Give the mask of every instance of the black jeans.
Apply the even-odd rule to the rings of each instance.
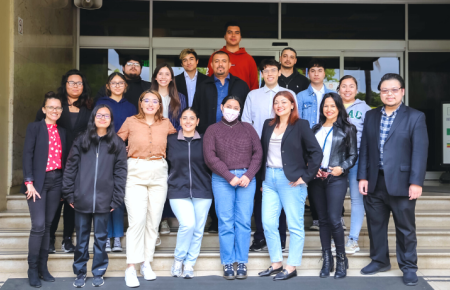
[[[58,207],[61,196],[62,180],[62,170],[55,170],[53,171],[46,172],[43,188],[39,193],[41,197],[39,200],[37,197],[35,202],[33,202],[33,198],[27,199],[31,220],[31,228],[28,247],[29,249],[29,256],[38,256],[41,250],[48,251],[50,240],[50,229],[53,218]]]
[[[59,223],[61,215],[62,208],[64,205],[63,218],[63,236],[64,238],[71,237],[73,234],[75,226],[75,212],[73,208],[68,204],[66,200],[62,201],[60,201],[52,222],[51,226],[50,233],[51,238],[55,239],[55,234],[57,230]]]
[[[95,276],[103,276],[105,273],[109,263],[108,256],[105,250],[106,249],[107,233],[107,226],[110,213],[91,213],[87,214],[85,213],[75,212],[75,223],[77,240],[77,244],[75,248],[73,270],[76,275],[81,273],[86,274],[87,272],[87,263],[89,260],[89,243],[92,221],[94,228],[94,246],[93,251],[94,253],[92,267],[92,274]]]
[[[333,237],[335,242],[337,253],[344,253],[345,251],[344,231],[342,227],[341,218],[342,209],[347,189],[347,176],[334,176],[330,175],[325,179],[315,179],[308,184],[308,191],[310,200],[312,200],[316,208],[319,220],[320,236],[322,246],[322,250],[331,250],[331,237]]]
[[[264,234],[264,230],[263,228],[261,211],[262,209],[262,194],[261,190],[262,184],[262,180],[258,177],[256,178],[257,184],[254,200],[253,214],[256,227],[256,230],[254,234],[254,240],[260,240],[265,238]],[[279,228],[280,239],[282,242],[286,242],[286,233],[287,229],[286,222],[286,216],[284,211],[282,208],[279,220]]]
[[[396,232],[396,250],[399,267],[403,272],[417,272],[417,244],[415,220],[415,212],[416,200],[409,200],[409,197],[399,196],[391,196],[387,191],[385,180],[385,176],[379,173],[374,193],[370,193],[363,198],[367,221],[370,243],[370,256],[373,261],[383,266],[390,265],[388,241],[388,227],[390,215],[392,211]]]

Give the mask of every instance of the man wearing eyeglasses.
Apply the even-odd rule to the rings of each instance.
[[[146,90],[150,89],[152,83],[142,80],[141,76],[143,60],[139,56],[135,55],[131,55],[123,59],[122,70],[127,82],[128,88],[124,94],[124,98],[126,99],[138,109],[138,103],[140,95]],[[96,97],[96,101],[101,98],[107,96],[106,86],[102,86],[98,92]]]
[[[260,137],[261,137],[263,126],[266,119],[273,118],[275,114],[273,110],[273,97],[280,91],[289,91],[295,99],[296,94],[291,90],[279,86],[278,81],[281,74],[281,64],[274,59],[265,59],[261,62],[260,67],[265,85],[258,89],[253,90],[249,93],[245,102],[244,109],[242,116],[242,121],[252,124]],[[262,184],[261,178],[257,175],[257,186],[256,190],[253,214],[255,219],[256,229],[250,251],[260,251],[266,249],[266,242],[263,229],[261,212],[262,200],[262,194],[261,190]],[[286,236],[286,217],[283,209],[279,218],[279,230],[281,243],[283,252],[285,250]]]
[[[402,103],[405,92],[405,84],[403,79],[399,74],[389,73],[383,76],[378,86],[381,100],[385,105],[367,112],[360,147],[358,173],[359,191],[363,195],[370,240],[370,251],[371,263],[361,270],[361,274],[370,275],[390,270],[391,266],[389,257],[388,236],[388,227],[391,211],[395,222],[396,236],[396,252],[398,264],[403,273],[403,283],[409,286],[417,285],[417,244],[415,218],[415,211],[416,201],[421,195],[426,172],[428,148],[429,143],[424,113],[411,108]]]

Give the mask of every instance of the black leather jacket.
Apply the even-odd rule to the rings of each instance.
[[[333,134],[332,145],[329,162],[329,167],[333,167],[338,166],[342,167],[344,171],[342,175],[347,175],[349,170],[354,166],[356,162],[358,157],[357,144],[357,131],[355,126],[351,125],[350,141],[349,146],[346,145],[345,138],[346,136],[344,131],[337,123],[333,123]],[[314,134],[316,134],[318,130],[320,130],[322,126],[319,124],[313,127]]]

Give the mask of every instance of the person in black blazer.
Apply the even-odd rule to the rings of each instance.
[[[93,103],[90,97],[90,88],[85,77],[80,71],[73,69],[62,76],[61,85],[58,89],[57,95],[62,101],[63,110],[60,118],[57,122],[57,125],[65,129],[67,134],[67,149],[70,150],[74,140],[78,135],[86,130],[88,121],[91,113]],[[62,249],[65,253],[73,252],[75,248],[72,241],[72,237],[75,225],[74,220],[74,212],[67,202],[62,201],[57,210],[51,227],[50,234],[51,239],[49,253],[55,253],[55,233],[58,227],[59,222],[63,205],[64,205],[64,227]],[[36,113],[36,122],[46,118],[41,109]]]
[[[284,280],[298,275],[295,267],[301,265],[305,235],[303,218],[307,193],[306,184],[313,179],[319,168],[322,157],[322,153],[307,120],[299,119],[295,97],[289,91],[280,91],[273,97],[273,109],[276,114],[275,118],[266,120],[263,129],[261,139],[263,150],[263,165],[260,172],[263,183],[262,220],[266,240],[272,264],[267,270],[259,273],[260,276],[269,276],[275,274],[274,280]],[[290,246],[286,269],[283,269],[283,260],[280,236],[278,231],[280,214],[282,207],[285,211],[290,233]]]
[[[405,87],[403,78],[397,74],[390,73],[383,76],[378,86],[383,106],[370,111],[366,115],[360,149],[358,176],[360,193],[363,194],[370,240],[370,256],[373,261],[360,272],[367,275],[391,269],[389,254],[387,230],[391,211],[395,220],[397,247],[397,258],[399,266],[403,273],[403,282],[407,285],[415,285],[419,282],[416,274],[417,268],[417,245],[415,219],[415,209],[416,201],[421,195],[426,172],[428,145],[428,137],[424,113],[408,107],[401,102],[405,92]]]
[[[28,124],[23,153],[23,171],[24,183],[22,183],[21,192],[26,194],[32,224],[29,239],[28,265],[29,263],[28,275],[30,286],[37,287],[41,287],[40,277],[45,281],[54,282],[54,278],[49,272],[47,267],[49,244],[50,246],[50,227],[61,198],[62,178],[62,173],[66,152],[66,132],[61,126],[57,126],[57,121],[60,117],[63,109],[60,100],[54,92],[48,92],[45,97],[42,109],[45,119]]]
[[[175,81],[178,92],[179,92],[188,98],[188,102],[187,107],[191,107],[193,102],[194,96],[199,86],[204,80],[208,78],[207,76],[201,73],[197,70],[198,60],[197,54],[194,49],[188,48],[181,51],[179,59],[180,58],[184,72],[180,74],[175,77]]]
[[[312,129],[322,149],[323,157],[321,165],[316,177],[309,185],[310,198],[312,199],[319,217],[319,227],[323,258],[323,264],[320,274],[321,278],[329,277],[330,273],[334,271],[334,262],[331,250],[331,238],[334,239],[336,247],[336,271],[334,277],[336,279],[346,277],[346,271],[348,267],[348,261],[345,251],[345,241],[344,232],[341,221],[341,215],[345,197],[347,190],[347,176],[349,171],[355,164],[358,156],[357,149],[357,132],[356,127],[349,122],[347,113],[340,96],[336,93],[327,93],[323,97],[320,107],[319,122]]]

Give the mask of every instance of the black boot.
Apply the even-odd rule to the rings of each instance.
[[[349,268],[348,261],[348,260],[344,251],[344,253],[338,253],[337,251],[336,256],[336,270],[334,278],[337,279],[341,278],[345,278],[347,273],[347,269]]]
[[[42,286],[39,277],[38,268],[38,264],[39,256],[37,255],[32,255],[34,256],[29,255],[28,258],[29,269],[28,270],[28,277],[30,286],[34,287],[39,288]]]
[[[321,270],[320,275],[321,278],[325,278],[330,276],[330,272],[333,272],[334,270],[334,259],[332,254],[331,249],[329,250],[323,250],[323,255],[322,257],[323,261],[323,265]]]
[[[48,259],[48,250],[46,250],[40,249],[39,262],[39,269],[38,267],[39,273],[39,277],[45,281],[48,282],[54,282],[55,280],[55,278],[49,273],[47,265]]]

